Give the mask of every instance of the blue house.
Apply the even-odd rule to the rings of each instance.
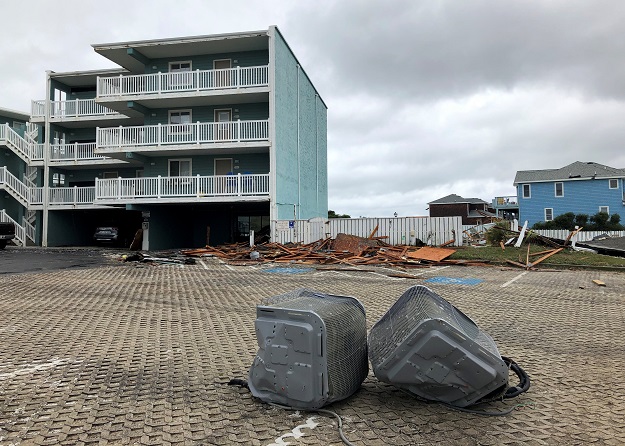
[[[517,197],[521,222],[527,220],[530,227],[537,222],[553,220],[556,216],[567,213],[594,215],[599,212],[604,212],[610,215],[615,214],[625,217],[625,197],[623,190],[625,175],[625,169],[614,168],[593,162],[575,162],[564,167],[557,169],[518,171],[514,181],[517,191]]]
[[[33,101],[29,124],[40,131],[21,142],[23,149],[8,147],[23,164],[16,175],[22,195],[11,206],[24,208],[16,213],[32,216],[36,243],[45,246],[92,244],[96,226],[117,226],[132,234],[143,228],[145,249],[193,247],[245,240],[250,231],[272,226],[276,220],[327,217],[327,107],[277,27],[257,31],[91,45],[96,52],[117,66],[111,69],[47,73],[45,99]]]

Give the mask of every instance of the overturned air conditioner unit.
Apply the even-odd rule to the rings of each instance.
[[[367,339],[365,309],[356,298],[320,293],[305,289],[300,289],[281,295],[273,297],[257,307],[256,332],[259,349],[249,373],[248,385],[253,395],[265,401],[302,409],[316,409],[332,402],[346,398],[357,390],[368,374]]]
[[[425,399],[438,401],[459,407],[466,407],[486,398],[504,394],[508,381],[508,366],[502,358],[493,339],[487,334],[481,331],[473,321],[450,303],[424,286],[415,286],[408,289],[376,324],[371,329],[368,340],[369,356],[375,376],[380,380],[389,383]]]

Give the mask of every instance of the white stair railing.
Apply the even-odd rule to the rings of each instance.
[[[14,243],[16,240],[18,245],[24,246],[26,245],[25,240],[25,231],[24,227],[20,225],[7,214],[4,209],[0,211],[0,222],[10,222],[14,224],[15,228],[15,236]]]
[[[29,222],[27,217],[23,217],[23,225],[25,232],[25,237],[31,240],[31,242],[35,243],[35,238],[36,230],[34,225]]]
[[[43,151],[38,148],[38,144],[31,143],[21,136],[6,123],[0,125],[0,141],[6,141],[7,146],[23,160],[27,163],[30,163],[34,161],[43,161]]]
[[[16,177],[4,167],[0,167],[0,187],[2,187],[6,190],[25,207],[27,207],[30,201],[30,188]]]

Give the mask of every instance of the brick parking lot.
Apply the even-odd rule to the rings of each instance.
[[[320,414],[279,410],[254,399],[247,390],[226,385],[231,378],[245,378],[257,349],[254,326],[256,304],[263,298],[302,287],[358,297],[366,308],[369,328],[407,288],[433,277],[482,279],[476,286],[442,282],[426,284],[471,317],[495,339],[502,354],[516,359],[533,379],[530,391],[515,400],[490,404],[489,410],[500,410],[519,403],[524,405],[505,417],[483,417],[451,410],[438,404],[425,404],[375,379],[371,372],[358,393],[329,407],[342,416],[346,437],[356,445],[481,444],[625,444],[625,364],[625,275],[617,272],[577,271],[534,271],[489,267],[435,267],[413,271],[420,279],[398,279],[368,272],[345,272],[308,270],[301,274],[271,274],[262,267],[232,267],[206,257],[195,265],[104,264],[81,269],[0,275],[0,445],[62,444],[73,445],[202,445],[341,444],[335,420]],[[596,286],[591,279],[602,279],[607,287]]]

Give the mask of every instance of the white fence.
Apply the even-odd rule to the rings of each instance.
[[[96,103],[95,99],[76,99],[67,101],[50,101],[51,108],[50,115],[51,118],[75,118],[84,117],[107,116],[114,116],[125,117],[121,113]],[[45,117],[45,100],[37,100],[31,102],[31,115],[36,118],[40,118]]]
[[[52,144],[50,147],[50,161],[53,162],[72,161],[93,160],[98,160],[111,159],[104,156],[95,154],[96,142],[92,143],[69,143],[71,144],[62,143]]]
[[[592,240],[595,237],[606,234],[612,237],[625,237],[625,231],[585,231],[581,230],[572,240],[578,242],[584,242]],[[539,234],[539,235],[559,240],[566,240],[569,235],[572,232],[568,230],[532,230],[532,232]]]
[[[449,246],[462,246],[462,221],[461,217],[401,217],[397,218],[320,219],[302,220],[284,220],[272,222],[272,241],[282,243],[297,242],[310,243],[328,237],[334,238],[339,232],[367,238],[378,225],[376,236],[389,236],[382,241],[394,245],[415,245],[418,240],[428,245],[439,245],[452,240],[456,240]]]

